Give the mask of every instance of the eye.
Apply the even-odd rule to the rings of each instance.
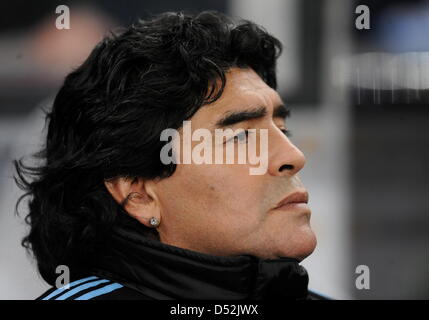
[[[235,142],[244,143],[242,142],[247,142],[249,134],[249,131],[247,130],[245,130],[236,135],[232,138],[231,137],[230,141],[233,140]]]
[[[291,131],[284,128],[281,128],[283,129],[279,129],[284,133],[284,135],[288,137],[292,137],[292,133]]]

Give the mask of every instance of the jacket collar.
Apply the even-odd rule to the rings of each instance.
[[[241,255],[233,257],[225,257],[206,254],[169,245],[147,238],[135,228],[117,228],[112,233],[106,249],[97,258],[97,267],[95,273],[112,279],[155,299],[204,299],[209,300],[222,299],[305,299],[307,295],[308,275],[304,267],[300,266],[298,261],[292,258],[262,259],[249,255]]]

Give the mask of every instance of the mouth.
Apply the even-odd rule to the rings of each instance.
[[[308,202],[309,196],[307,191],[298,191],[292,193],[288,195],[279,202],[273,209],[274,210],[280,209],[283,210],[300,209],[304,209],[309,210],[309,208],[307,204]]]

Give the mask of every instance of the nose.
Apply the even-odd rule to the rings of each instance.
[[[279,129],[275,129],[269,136],[269,156],[268,171],[271,175],[276,176],[283,176],[287,175],[292,176],[296,174],[304,167],[306,160],[304,155],[301,150],[296,147]]]

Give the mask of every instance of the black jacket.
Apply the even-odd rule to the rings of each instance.
[[[105,246],[105,251],[99,253],[97,265],[89,275],[70,283],[68,289],[62,289],[52,288],[38,298],[44,300],[82,300],[159,299],[163,300],[178,299],[200,299],[209,300],[250,299],[254,300],[267,299],[292,299],[296,300],[311,299],[323,299],[323,297],[308,291],[308,275],[304,267],[300,266],[297,260],[289,258],[271,259],[262,259],[249,255],[244,255],[233,257],[223,257],[205,254],[172,246],[144,237],[138,230],[131,228],[117,228],[113,233],[109,244]]]

